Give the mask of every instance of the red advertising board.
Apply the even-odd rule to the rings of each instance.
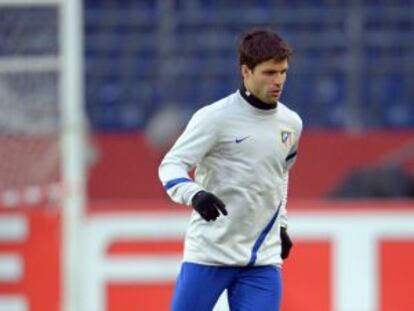
[[[357,302],[346,302],[352,294],[361,306],[360,311],[414,311],[414,264],[414,210],[384,209],[380,208],[360,211],[326,210],[294,210],[291,214],[291,229],[295,244],[292,255],[283,266],[284,286],[282,310],[289,311],[317,310],[322,311],[344,311]],[[182,249],[182,238],[188,219],[187,213],[165,211],[145,212],[110,212],[89,214],[85,226],[82,279],[83,311],[159,311],[168,310],[175,277],[179,267]],[[27,211],[0,211],[0,310],[35,311],[56,311],[60,309],[61,272],[60,265],[61,243],[61,226],[59,213],[55,210],[38,209]],[[389,224],[382,225],[384,219],[389,219]]]
[[[0,212],[0,310],[45,311],[59,311],[60,295],[60,217],[57,211],[39,209],[25,212],[5,211]]]

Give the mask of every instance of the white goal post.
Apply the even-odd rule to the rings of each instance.
[[[62,257],[63,286],[62,295],[62,311],[82,310],[81,303],[80,269],[81,261],[80,247],[81,241],[82,226],[86,200],[85,131],[84,98],[83,49],[83,2],[79,0],[62,0],[60,7],[60,25],[61,73],[60,96],[62,123],[61,139],[62,153],[62,174],[63,184],[67,187],[62,202],[63,206]]]
[[[79,268],[81,257],[79,253],[82,222],[86,202],[84,153],[85,147],[84,82],[83,67],[83,2],[79,0],[0,0],[0,17],[8,17],[7,21],[3,18],[1,26],[7,23],[5,31],[7,47],[0,47],[0,144],[0,205],[7,208],[41,202],[42,198],[59,202],[62,208],[61,281],[61,311],[82,311],[81,301]],[[39,26],[43,21],[36,18],[36,12],[43,9],[51,9],[54,29],[51,37],[56,38],[57,48],[48,49],[43,47],[47,33],[38,37],[30,36],[30,22],[24,17],[27,12]],[[14,15],[18,16],[21,20],[15,20]],[[27,46],[34,46],[33,51]],[[45,32],[50,30],[44,27]]]

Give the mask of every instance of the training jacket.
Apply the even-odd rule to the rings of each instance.
[[[211,265],[236,266],[281,265],[280,226],[287,227],[286,205],[287,197],[288,174],[296,158],[298,143],[302,129],[302,121],[299,115],[280,102],[268,109],[255,97],[242,87],[234,93],[197,111],[192,117],[184,131],[164,158],[159,168],[159,176],[166,191],[174,202],[191,206],[192,197],[201,190],[212,192],[225,203],[229,216],[221,216],[215,221],[206,222],[196,211],[193,210],[185,239],[183,261]],[[188,175],[195,167],[194,180]]]

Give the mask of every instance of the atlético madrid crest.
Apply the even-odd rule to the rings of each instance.
[[[291,130],[282,130],[281,133],[281,141],[284,146],[288,148],[291,147],[293,140],[293,131]]]

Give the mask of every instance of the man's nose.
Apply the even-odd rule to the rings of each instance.
[[[275,86],[280,87],[283,85],[283,79],[275,79],[274,82],[273,82]]]
[[[283,84],[284,80],[284,76],[280,74],[278,74],[274,77],[273,81],[274,85],[277,85],[275,86],[281,87]]]

